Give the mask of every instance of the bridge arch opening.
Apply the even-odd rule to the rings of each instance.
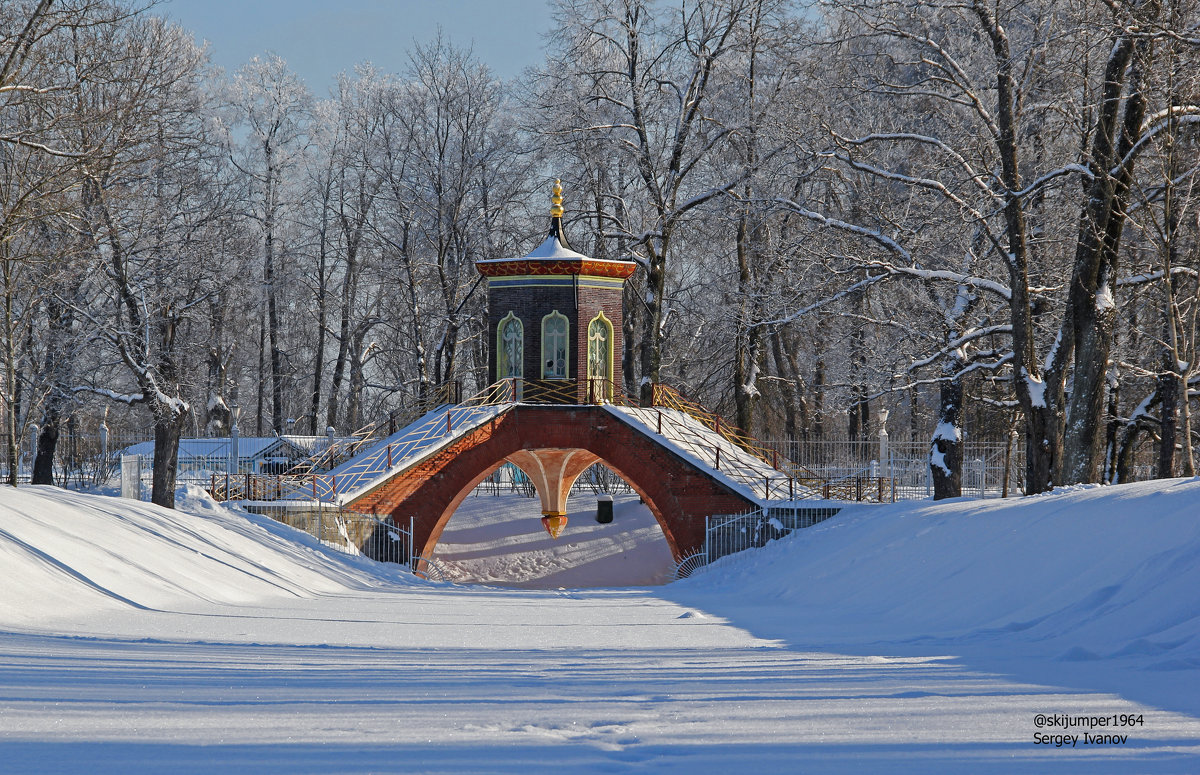
[[[669,582],[674,566],[674,553],[667,531],[651,503],[642,498],[630,480],[584,449],[555,450],[553,455],[512,454],[489,467],[450,499],[425,544],[422,556],[432,558],[445,578],[456,582],[530,588],[643,586]],[[562,483],[570,493],[559,504],[569,522],[559,539],[551,538],[540,521],[548,500],[535,486],[538,470],[527,476],[539,461],[548,465],[561,461],[567,462],[571,481]],[[596,521],[599,495],[609,483],[614,518],[610,524]]]

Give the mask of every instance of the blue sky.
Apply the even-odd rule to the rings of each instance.
[[[551,27],[548,0],[444,0],[437,2],[409,0],[167,0],[155,10],[192,31],[199,39],[209,41],[213,62],[231,72],[252,57],[270,51],[280,54],[317,95],[324,96],[338,72],[351,70],[357,62],[370,61],[387,72],[403,72],[413,43],[431,40],[439,26],[458,47],[472,46],[478,58],[489,65],[500,78],[511,78],[542,59],[543,34]]]

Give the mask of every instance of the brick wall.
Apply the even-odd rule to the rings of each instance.
[[[497,378],[497,326],[510,312],[522,320],[524,327],[524,378],[541,379],[541,320],[555,310],[567,317],[574,346],[570,354],[568,378],[580,381],[586,375],[587,326],[600,310],[613,323],[614,380],[618,386],[623,382],[622,362],[623,344],[622,319],[622,291],[615,289],[534,286],[513,288],[509,287],[488,289],[488,310],[489,380],[494,383]],[[581,383],[579,389],[581,398],[586,388]]]

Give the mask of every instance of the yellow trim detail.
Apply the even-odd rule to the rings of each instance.
[[[613,396],[614,366],[614,328],[612,323],[601,310],[589,323],[587,329],[587,361],[586,376],[590,383],[592,379],[601,379],[605,380],[602,392],[605,399],[611,401]],[[601,340],[605,348],[606,362],[601,365],[596,362],[594,349]],[[598,322],[604,330],[603,336],[599,337],[593,332],[593,328]],[[596,374],[598,365],[602,373]]]

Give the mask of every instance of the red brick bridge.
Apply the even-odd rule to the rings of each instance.
[[[763,461],[731,445],[710,429],[716,461],[706,460],[660,436],[663,412],[678,426],[681,413],[671,409],[632,410],[658,414],[658,428],[652,415],[640,419],[604,405],[555,405],[516,404],[431,451],[427,456],[377,479],[375,483],[342,502],[346,508],[391,519],[397,526],[413,525],[413,545],[416,556],[430,557],[446,523],[473,488],[507,461],[517,464],[533,481],[541,498],[543,514],[564,513],[565,498],[576,478],[592,464],[602,462],[623,478],[644,500],[656,518],[677,561],[703,548],[707,515],[748,511],[762,501],[753,488],[741,485],[721,472],[723,447],[726,472],[748,458],[759,467],[752,477],[761,477],[766,495],[788,480]]]

